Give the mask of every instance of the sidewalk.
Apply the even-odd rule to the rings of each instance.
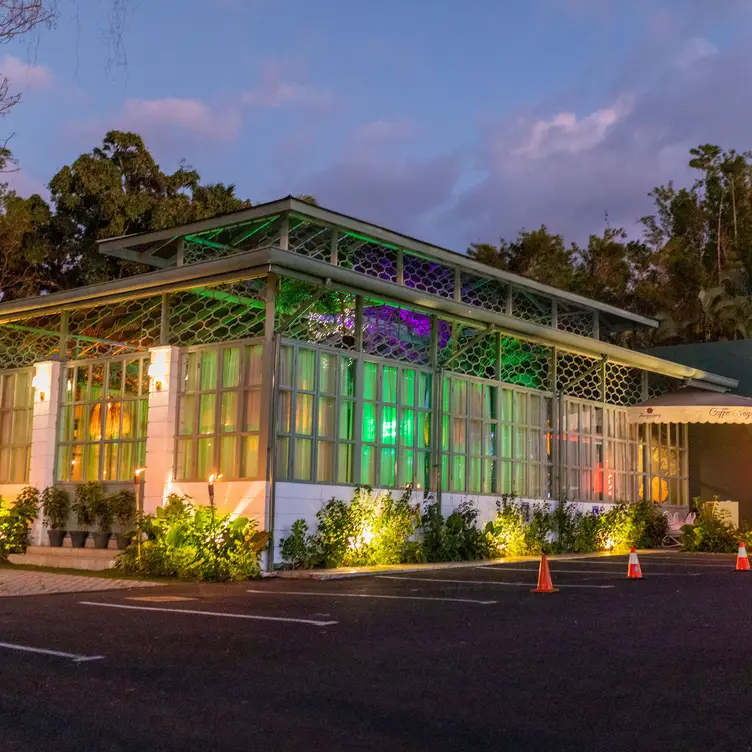
[[[540,556],[520,556],[499,559],[419,564],[384,565],[357,567],[344,567],[331,569],[283,570],[275,571],[272,576],[289,579],[325,580],[351,578],[386,573],[414,573],[447,569],[468,568],[530,562],[539,562]],[[549,561],[562,561],[578,559],[627,556],[628,552],[618,554],[610,552],[553,554],[548,556]],[[646,549],[637,551],[639,555],[648,555],[658,553],[669,553],[670,549]]]

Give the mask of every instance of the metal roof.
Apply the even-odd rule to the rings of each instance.
[[[659,324],[655,319],[639,315],[605,303],[537,282],[531,279],[477,262],[464,254],[427,243],[392,230],[287,196],[282,199],[261,204],[235,212],[166,229],[121,236],[98,241],[99,250],[103,254],[162,267],[173,266],[176,262],[179,241],[182,237],[220,228],[230,227],[271,215],[291,212],[399,247],[439,261],[444,261],[468,271],[500,280],[531,292],[537,292],[569,304],[578,305],[597,311],[615,329],[626,329],[640,327],[656,328]]]

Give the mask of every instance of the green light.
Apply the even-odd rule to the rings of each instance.
[[[394,250],[398,250],[397,246],[392,245],[385,242],[357,234],[355,233],[349,232],[344,234],[348,235],[347,236],[370,243],[371,243]]]

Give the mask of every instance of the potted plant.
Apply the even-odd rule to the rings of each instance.
[[[67,492],[54,486],[49,486],[42,491],[41,500],[43,515],[43,521],[48,533],[50,547],[61,547],[66,534],[65,527],[67,523],[70,510],[70,501]]]
[[[88,510],[91,523],[97,524],[98,530],[93,533],[95,549],[105,549],[109,546],[109,541],[112,535],[111,528],[114,516],[111,504],[112,495],[105,495],[100,488],[91,493],[88,503]]]
[[[116,537],[118,549],[125,550],[129,544],[133,536],[132,527],[135,517],[136,505],[136,500],[134,492],[125,488],[112,494],[108,497],[111,512],[113,517],[122,528],[121,532]]]
[[[93,523],[92,512],[92,507],[96,508],[99,498],[104,496],[104,489],[100,483],[93,481],[77,486],[76,491],[76,498],[71,507],[76,519],[78,530],[74,531],[70,531],[71,543],[74,548],[83,548],[89,535],[89,531],[85,529]]]

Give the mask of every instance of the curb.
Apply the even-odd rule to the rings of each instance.
[[[279,570],[270,575],[282,579],[305,580],[332,580],[371,576],[390,573],[416,573],[449,569],[482,567],[529,562],[539,562],[540,556],[528,556],[510,557],[499,559],[407,565],[391,565],[312,570]],[[579,554],[575,553],[559,554],[552,554],[547,557],[549,561],[562,561],[595,558],[607,558],[617,556],[627,556],[628,552],[616,554],[609,552],[594,552]],[[646,549],[637,551],[639,555],[649,555],[653,553],[667,553],[666,549]]]

